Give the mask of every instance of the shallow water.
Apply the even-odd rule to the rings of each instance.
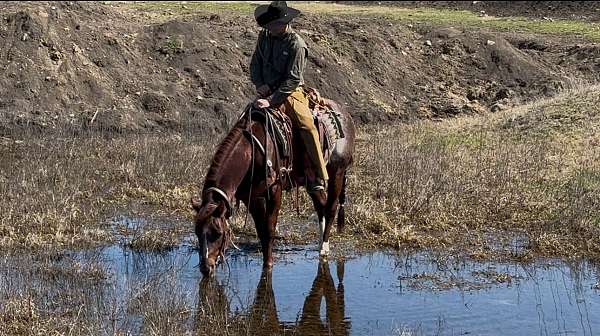
[[[166,296],[184,293],[183,303],[192,312],[189,323],[192,328],[203,323],[201,315],[211,314],[232,320],[244,320],[244,328],[250,333],[272,334],[379,335],[387,334],[404,335],[436,334],[449,335],[600,335],[600,290],[596,289],[599,279],[599,268],[585,262],[569,265],[554,260],[527,264],[479,263],[423,254],[404,256],[380,252],[324,262],[320,261],[314,247],[279,247],[276,252],[276,262],[271,274],[261,273],[261,256],[252,245],[228,256],[227,265],[218,268],[215,280],[201,281],[197,252],[188,244],[167,253],[157,254],[134,252],[115,245],[100,251],[102,262],[112,275],[112,290],[118,293],[136,293],[149,283],[155,282],[168,285],[153,287],[155,292],[165,291]],[[141,315],[127,313],[127,329],[135,333],[144,324]],[[89,258],[84,254],[78,254],[78,258]]]

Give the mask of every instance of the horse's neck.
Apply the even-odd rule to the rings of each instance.
[[[215,187],[220,189],[227,194],[230,200],[232,199],[243,180],[247,172],[250,168],[250,155],[248,155],[249,145],[245,139],[241,128],[236,125],[229,133],[217,148],[207,175],[204,187],[205,190],[211,187]]]

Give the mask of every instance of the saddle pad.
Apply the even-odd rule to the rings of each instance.
[[[324,139],[321,140],[325,142],[325,148],[332,152],[335,148],[336,143],[337,145],[337,140],[345,137],[341,124],[341,114],[330,107],[326,105],[317,105],[312,114],[316,116],[315,121],[318,128],[323,128]]]

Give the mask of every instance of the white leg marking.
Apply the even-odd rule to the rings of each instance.
[[[322,256],[326,256],[328,255],[330,251],[330,247],[329,242],[324,242],[321,244],[320,255]]]
[[[319,248],[321,257],[322,256],[326,256],[328,255],[330,250],[329,243],[330,242],[324,242],[323,238],[324,238],[325,227],[326,223],[325,221],[325,217],[321,217],[319,221],[319,229],[320,241]]]

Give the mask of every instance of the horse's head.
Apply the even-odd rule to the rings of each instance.
[[[225,201],[221,200],[214,200],[209,197],[201,202],[194,196],[191,201],[193,209],[195,210],[194,220],[195,226],[195,232],[198,238],[201,271],[204,276],[212,276],[219,258],[224,258],[224,254],[231,237],[230,231],[226,217],[228,209]]]

